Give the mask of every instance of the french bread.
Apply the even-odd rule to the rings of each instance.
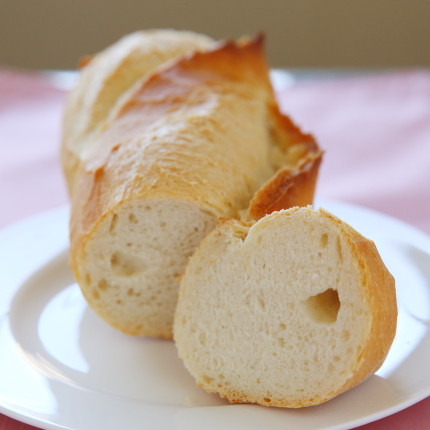
[[[192,51],[184,55],[181,49],[179,55],[147,72],[145,66],[123,85],[120,81],[130,57],[121,47],[113,47],[99,55],[106,64],[116,63],[115,73],[98,72],[98,56],[84,68],[82,83],[70,99],[66,117],[63,160],[72,200],[70,261],[75,277],[92,309],[112,326],[128,334],[172,338],[172,328],[180,277],[188,260],[201,240],[215,227],[221,217],[256,219],[273,210],[312,202],[321,153],[312,136],[304,134],[279,111],[270,82],[261,38],[208,45],[208,38],[196,36]],[[86,99],[85,88],[101,79],[103,88],[96,97]],[[147,48],[138,48],[136,58]],[[88,102],[78,109],[82,98]],[[147,43],[144,35],[138,43]],[[114,63],[117,55],[124,60]]]
[[[226,219],[205,238],[189,261],[181,282],[174,326],[174,337],[179,354],[188,370],[205,390],[218,393],[232,402],[257,403],[262,405],[295,408],[319,404],[359,384],[378,369],[385,359],[395,334],[397,312],[394,280],[384,265],[373,242],[369,241],[348,225],[326,211],[305,207],[276,212],[252,223]]]

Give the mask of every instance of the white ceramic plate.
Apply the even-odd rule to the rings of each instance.
[[[430,331],[430,238],[408,225],[375,212],[345,204],[324,202],[323,206],[352,225],[359,231],[376,242],[386,264],[397,280],[399,313],[397,336],[386,361],[380,370],[361,385],[322,405],[296,410],[269,408],[253,405],[233,405],[198,388],[177,357],[173,342],[158,339],[129,337],[113,330],[97,318],[87,306],[68,268],[67,261],[67,208],[61,208],[15,225],[0,233],[0,412],[17,419],[44,429],[102,430],[135,429],[190,430],[250,430],[268,428],[275,430],[349,429],[386,416],[409,406],[430,395]]]

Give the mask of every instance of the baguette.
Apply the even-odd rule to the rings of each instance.
[[[374,244],[345,223],[322,209],[315,211],[308,207],[276,212],[253,224],[228,219],[208,235],[191,258],[181,282],[174,327],[174,337],[179,354],[188,370],[205,390],[218,393],[232,402],[257,403],[262,405],[295,408],[319,404],[359,384],[378,369],[384,361],[395,335],[397,311],[394,279],[384,265]]]
[[[66,116],[64,147],[64,168],[69,181],[72,202],[70,263],[76,279],[89,304],[98,315],[114,327],[128,334],[172,338],[172,328],[180,277],[190,256],[201,241],[216,225],[222,217],[256,219],[277,208],[311,203],[322,154],[312,136],[304,134],[279,112],[270,82],[263,50],[263,42],[260,38],[214,44],[204,50],[200,48],[207,43],[206,37],[196,43],[195,50],[156,67],[134,83],[119,87],[119,78],[112,78],[115,84],[104,83],[107,95],[98,97],[96,103],[90,100],[82,112]],[[68,111],[73,112],[84,91],[80,85],[72,97]],[[100,56],[106,63],[117,50],[114,46]],[[103,119],[91,120],[100,109],[97,103],[103,107]],[[92,70],[90,80],[98,81],[97,70]],[[109,108],[104,107],[103,98],[110,99]],[[115,95],[109,95],[111,84]],[[79,117],[76,127],[72,120]]]

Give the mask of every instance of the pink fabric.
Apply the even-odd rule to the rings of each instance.
[[[67,199],[64,181],[61,172],[59,162],[59,147],[61,127],[62,109],[66,92],[54,88],[45,77],[34,74],[19,72],[0,68],[0,202],[2,202],[0,214],[0,228],[10,223],[40,212],[66,203]]]
[[[430,234],[430,73],[419,70],[299,84],[278,95],[284,111],[306,130],[312,132],[326,152],[317,191],[319,197],[342,200],[369,207],[401,219],[425,231]],[[58,150],[60,139],[62,109],[65,93],[52,87],[46,79],[37,75],[0,69],[0,200],[2,204],[0,214],[0,226],[67,202],[65,185],[60,171]],[[430,426],[430,397],[405,410],[359,428],[365,430],[428,430]],[[25,430],[34,428],[0,414],[0,430]]]
[[[337,80],[298,85],[279,94],[279,99],[284,112],[289,114],[305,130],[313,133],[322,147],[326,152],[321,169],[317,193],[321,197],[345,201],[365,206],[396,217],[430,233],[430,72],[416,71],[375,75],[358,78],[346,78]]]

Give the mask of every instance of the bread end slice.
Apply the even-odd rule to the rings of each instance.
[[[76,253],[72,253],[71,264],[76,278],[87,301],[96,314],[116,329],[131,335],[147,335],[171,339],[174,313],[180,276],[189,257],[202,239],[215,225],[218,219],[197,206],[177,199],[154,198],[150,199],[125,201],[99,220],[96,228],[83,237],[83,243]]]
[[[174,326],[174,336],[180,357],[199,385],[209,392],[216,392],[233,402],[258,403],[262,405],[295,408],[319,404],[328,400],[362,382],[382,365],[395,335],[397,311],[394,279],[384,265],[373,242],[366,239],[345,223],[322,209],[317,210],[307,207],[276,212],[253,224],[230,220],[223,223],[207,236],[191,259],[182,278]]]

